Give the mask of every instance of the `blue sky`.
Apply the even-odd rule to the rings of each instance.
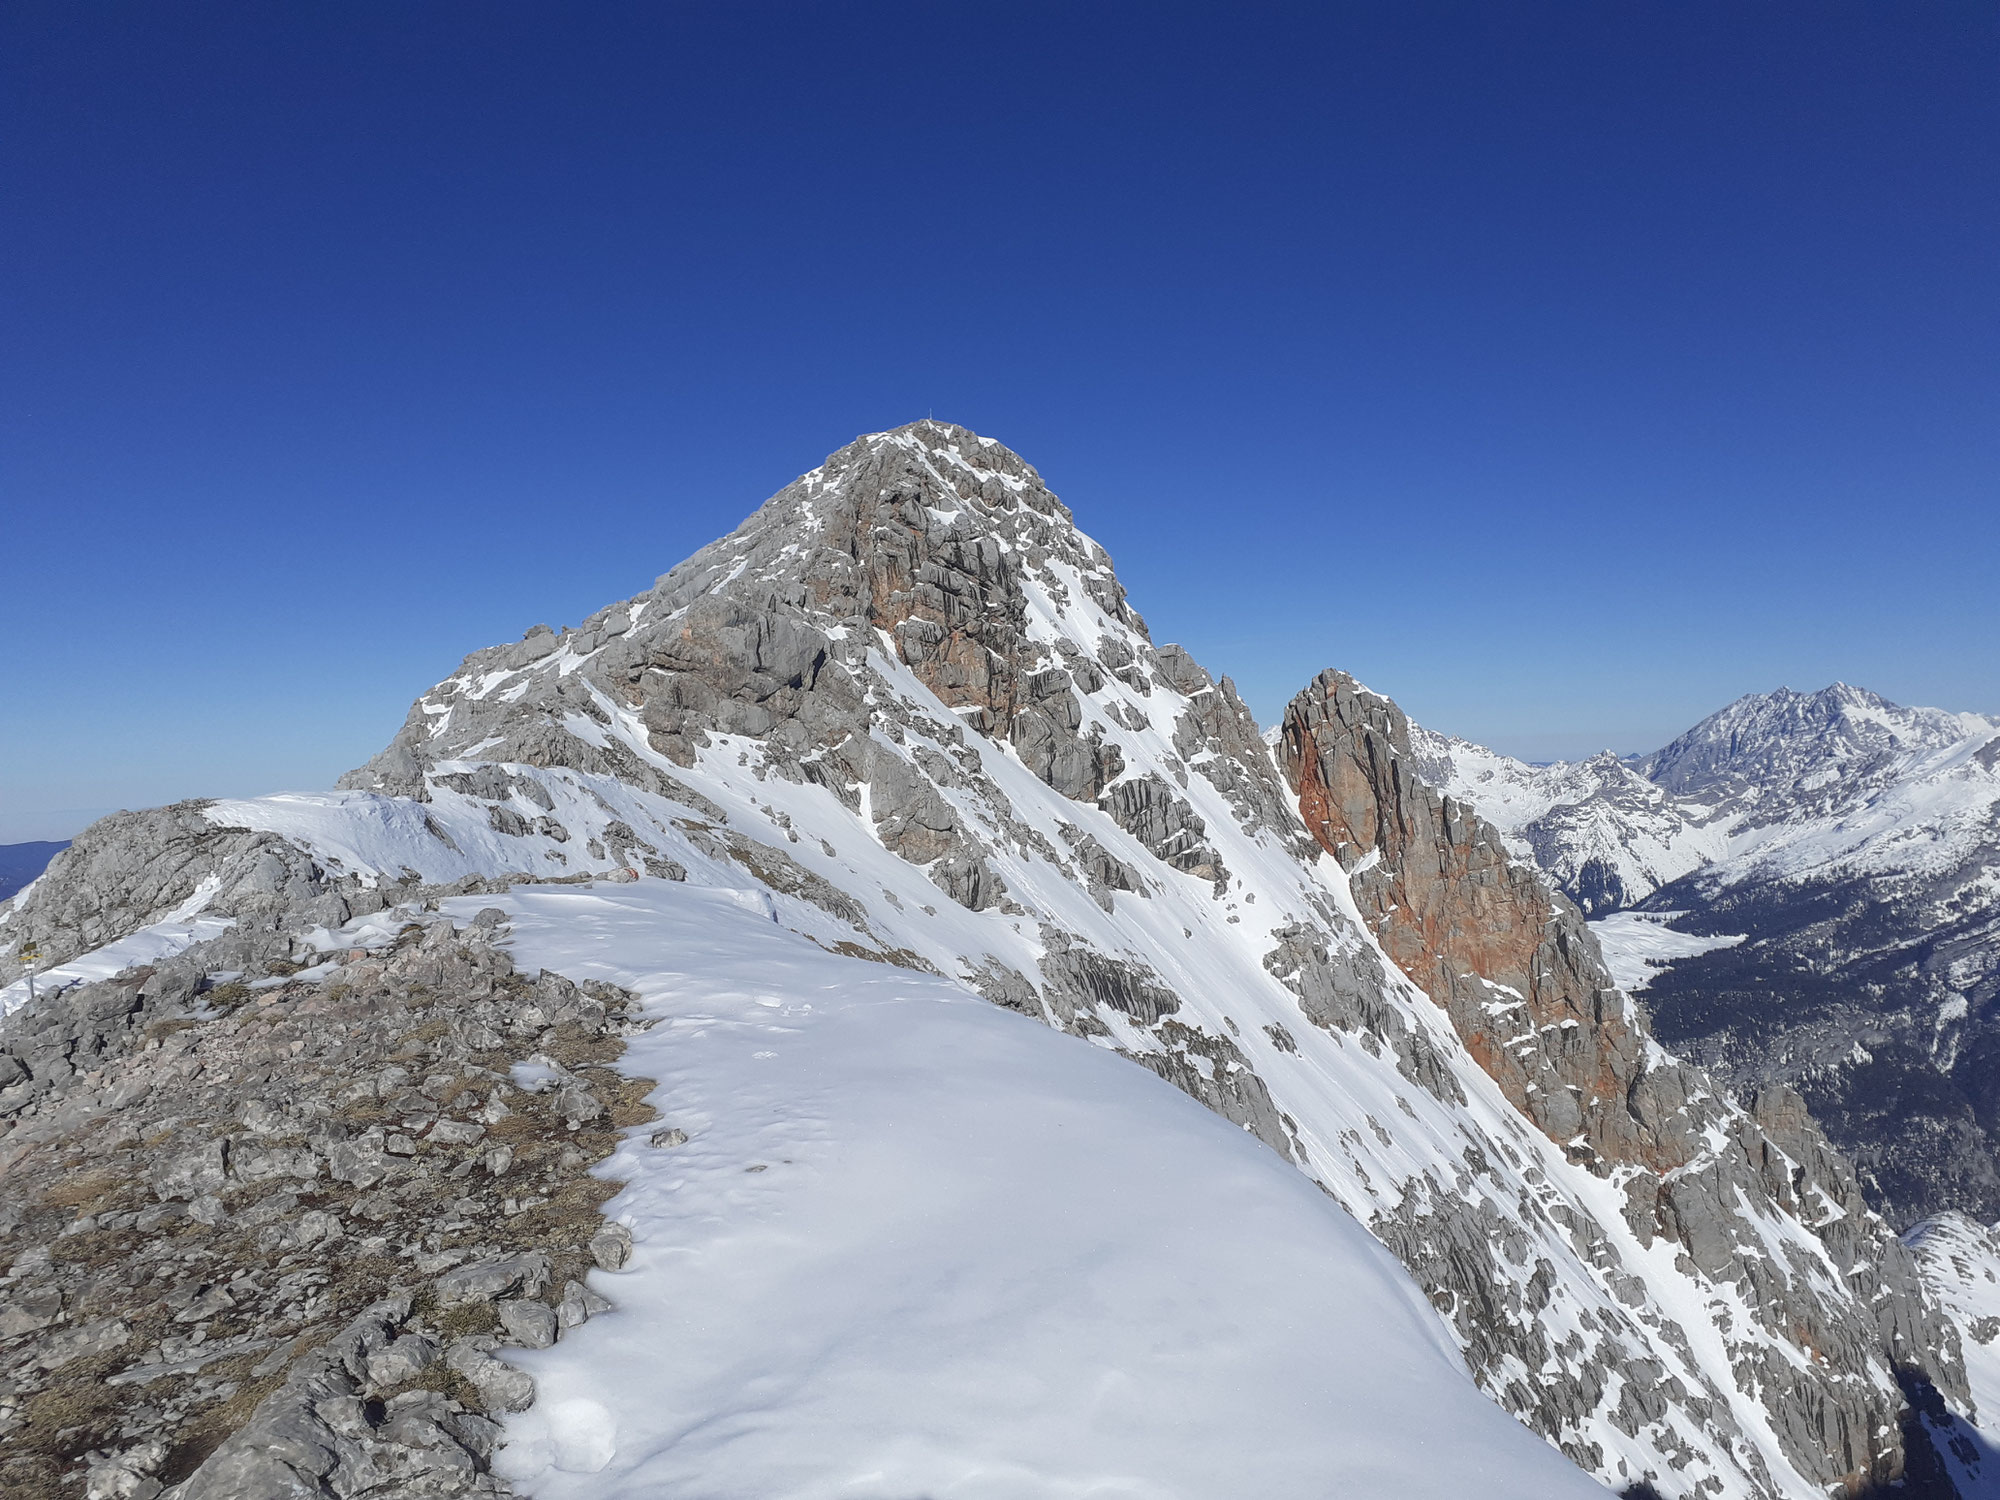
[[[2000,243],[2000,23],[1989,5],[1532,3],[1270,6],[64,5],[15,0],[0,18],[0,494],[10,689],[0,720],[0,836],[33,837],[85,809],[324,784],[380,747],[416,695],[472,649],[628,596],[853,435],[935,413],[1001,439],[1033,461],[1112,555],[1153,631],[1235,678],[1266,720],[1321,666],[1344,665],[1433,725],[1533,757],[1652,747],[1741,692],[1849,679],[1903,701],[2000,712],[1994,244]]]

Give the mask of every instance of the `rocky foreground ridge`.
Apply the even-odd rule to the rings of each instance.
[[[1667,1054],[1606,972],[1583,920],[1467,805],[1428,786],[1395,705],[1330,672],[1293,701],[1275,758],[1230,683],[1149,637],[1104,555],[1022,459],[962,428],[929,421],[855,441],[646,592],[569,629],[478,652],[416,704],[393,744],[331,794],[183,806],[108,820],[82,836],[4,916],[10,981],[23,943],[86,965],[193,941],[199,921],[341,928],[390,884],[595,877],[707,881],[768,891],[777,918],[834,950],[934,972],[1139,1063],[1242,1126],[1318,1181],[1401,1258],[1461,1343],[1473,1376],[1494,1399],[1614,1488],[1661,1495],[1860,1496],[1905,1478],[1941,1494],[1976,1461],[1930,1440],[1970,1405],[1958,1336],[1795,1095],[1773,1088],[1739,1106],[1706,1073]],[[11,1113],[44,1110],[41,1079],[76,1064],[15,1052]],[[227,966],[196,956],[198,991]]]
[[[24,1500],[82,1493],[94,1500],[240,1500],[287,1495],[458,1497],[507,1492],[489,1471],[501,1416],[532,1401],[530,1378],[494,1357],[496,1347],[543,1347],[612,1305],[581,1278],[622,1264],[626,1239],[597,1210],[616,1187],[586,1175],[622,1127],[643,1122],[645,1082],[613,1073],[628,1004],[615,990],[583,991],[556,975],[522,976],[494,944],[497,908],[462,929],[424,909],[445,891],[391,889],[319,896],[153,964],[19,1010],[0,1025],[5,1197],[0,1212],[10,1259],[0,1313],[0,1486]],[[320,952],[304,916],[346,924],[359,910],[366,946]]]

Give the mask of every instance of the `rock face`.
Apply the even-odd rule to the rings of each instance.
[[[911,778],[875,761],[867,747],[871,705],[862,663],[881,631],[909,671],[971,729],[1012,744],[1024,764],[1065,796],[1091,801],[1119,772],[1117,752],[1088,731],[1078,696],[1101,687],[1103,672],[1081,652],[1064,653],[1031,634],[1029,591],[1058,590],[1058,602],[1090,609],[1108,630],[1145,637],[1102,550],[1086,540],[1032,468],[1003,447],[943,424],[925,423],[911,442],[858,441],[774,497],[749,523],[664,576],[650,594],[600,614],[560,640],[546,631],[468,658],[457,677],[421,702],[392,746],[346,783],[376,790],[418,793],[422,769],[477,741],[489,726],[518,737],[524,708],[592,714],[594,688],[645,725],[649,746],[682,767],[717,734],[755,736],[796,770],[847,788],[880,780],[887,797],[877,820],[900,819],[893,836],[925,858],[963,842],[958,823]],[[583,670],[538,678],[529,696],[494,699],[481,689],[485,677],[516,672],[561,650]],[[518,746],[525,762],[573,764],[590,758],[553,724],[537,743]],[[1144,682],[1144,667],[1125,666],[1131,680]]]
[[[1407,722],[1395,705],[1338,672],[1327,672],[1287,707],[1280,743],[1286,774],[1296,791],[1301,817],[1317,843],[1347,871],[1354,898],[1387,955],[1446,1011],[1469,1050],[1514,1105],[1580,1162],[1640,1163],[1662,1173],[1685,1165],[1692,1148],[1685,1100],[1700,1083],[1672,1061],[1648,1057],[1644,1035],[1604,967],[1577,911],[1530,867],[1511,860],[1494,829],[1468,805],[1437,793],[1414,775]]]
[[[1835,1142],[1860,1165],[1871,1202],[1899,1227],[1947,1210],[2000,1218],[2000,1040],[1991,1015],[2000,977],[2000,719],[1894,705],[1866,691],[1838,684],[1813,694],[1781,691],[1742,698],[1650,756],[1535,768],[1447,737],[1412,730],[1413,755],[1426,777],[1498,824],[1513,853],[1528,856],[1594,916],[1632,905],[1664,914],[1678,932],[1723,940],[1651,977],[1647,992],[1659,1037],[1745,1093],[1777,1083],[1801,1091]]]
[[[1288,706],[1279,744],[1308,831],[1349,873],[1354,900],[1388,955],[1444,1009],[1470,1052],[1515,1106],[1578,1163],[1619,1184],[1628,1221],[1645,1243],[1664,1238],[1708,1278],[1735,1287],[1762,1328],[1812,1355],[1811,1375],[1786,1370],[1769,1347],[1736,1347],[1738,1383],[1791,1380],[1795,1390],[1777,1431],[1789,1459],[1824,1481],[1855,1486],[1881,1478],[1898,1401],[1879,1389],[1855,1400],[1884,1349],[1898,1365],[1952,1342],[1941,1321],[1921,1300],[1914,1264],[1886,1226],[1867,1212],[1853,1173],[1821,1135],[1795,1093],[1769,1089],[1755,1098],[1747,1116],[1726,1102],[1703,1075],[1662,1052],[1604,968],[1579,911],[1528,865],[1510,860],[1497,832],[1469,807],[1424,784],[1414,773],[1407,720],[1393,703],[1338,672],[1327,672]],[[1852,1309],[1826,1308],[1810,1291],[1818,1267],[1807,1252],[1777,1264],[1727,1204],[1759,1216],[1811,1214],[1831,1264],[1856,1294]],[[1871,1319],[1868,1308],[1899,1310]]]
[[[296,847],[271,833],[222,828],[203,816],[204,802],[194,801],[140,812],[120,812],[95,823],[53,859],[35,886],[35,899],[16,912],[8,935],[36,942],[46,962],[57,963],[101,947],[153,922],[210,910],[272,915],[299,910],[328,890],[326,875]],[[0,958],[0,977],[13,979],[21,966]]]
[[[1326,676],[1296,704],[1281,769],[1231,684],[1149,637],[1101,550],[1018,456],[959,427],[929,421],[859,439],[780,492],[738,530],[582,626],[480,651],[418,701],[393,743],[331,795],[189,805],[93,834],[0,919],[0,940],[34,936],[58,957],[145,931],[163,948],[195,917],[231,925],[210,944],[296,942],[447,881],[667,879],[718,887],[834,951],[949,976],[980,995],[1130,1058],[1260,1138],[1366,1223],[1417,1278],[1491,1396],[1606,1483],[1676,1495],[1807,1498],[1888,1483],[1905,1469],[1902,1374],[1964,1402],[1956,1341],[1793,1098],[1774,1092],[1746,1112],[1660,1048],[1603,970],[1589,932],[1475,816],[1424,787],[1394,705]],[[79,989],[46,1001],[53,1040],[26,1070],[89,1076],[61,1017]],[[519,1342],[542,1338],[548,1320],[525,1306],[495,1318]],[[508,1401],[493,1371],[466,1354],[448,1368]]]

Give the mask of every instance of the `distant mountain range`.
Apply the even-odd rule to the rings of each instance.
[[[41,841],[0,845],[0,900],[9,899],[40,874],[57,853],[68,847],[68,841]]]
[[[2000,1212],[2000,718],[1899,705],[1839,682],[1813,694],[1784,689],[1737,700],[1652,755],[1534,766],[1451,737],[1413,729],[1412,748],[1428,778],[1493,822],[1517,856],[1533,860],[1589,914],[1627,988],[1644,987],[1659,1037],[1747,1090],[1774,1080],[1797,1086],[1836,1142],[1856,1159],[1876,1203],[1900,1226],[1954,1208],[1991,1222]]]

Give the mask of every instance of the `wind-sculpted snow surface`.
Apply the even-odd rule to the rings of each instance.
[[[1174,646],[1155,647],[1103,554],[1018,456],[961,428],[930,422],[857,440],[643,594],[570,629],[479,652],[417,703],[393,744],[334,794],[209,804],[118,836],[124,896],[86,899],[72,849],[0,926],[64,960],[167,915],[334,925],[357,887],[511,877],[521,901],[531,880],[611,880],[654,913],[748,900],[779,964],[801,944],[890,965],[883,983],[933,997],[955,987],[1141,1064],[1286,1158],[1395,1253],[1449,1329],[1480,1387],[1594,1476],[1666,1495],[1817,1497],[1891,1482],[1903,1467],[1898,1366],[1963,1399],[1955,1335],[1919,1297],[1908,1261],[1790,1095],[1772,1094],[1748,1114],[1658,1047],[1606,975],[1576,911],[1511,864],[1494,830],[1424,788],[1392,704],[1373,698],[1382,783],[1357,770],[1346,786],[1423,824],[1349,860],[1318,808],[1301,809],[1239,697]],[[939,1089],[968,1094],[946,1140],[979,1134],[978,1038],[1003,1038],[1017,1079],[1026,1035],[1004,1017],[962,1022],[900,999],[804,1024],[770,1071],[782,1080],[823,1037],[832,1058],[880,1047],[884,1072],[935,1067]],[[731,1400],[633,1308],[632,1336],[671,1369],[680,1410],[722,1412]],[[782,1490],[785,1456],[850,1411],[809,1381],[757,1483]],[[685,1053],[688,1107],[720,1111],[717,1092],[741,1007]],[[1120,1134],[1102,1140],[1109,1205],[1128,1171],[1137,1213],[1155,1173]],[[939,1426],[936,1452],[902,1454],[913,1476],[968,1459],[971,1428]],[[656,1433],[626,1456],[636,1485],[692,1459]],[[668,1217],[638,1220],[712,1258],[729,1230]],[[599,1419],[548,1407],[547,1460]],[[1384,893],[1419,891],[1444,924],[1398,925]],[[935,1274],[922,1240],[905,1260],[887,1236],[868,1243],[912,1279]],[[1330,734],[1313,763],[1334,775],[1368,739]],[[862,1099],[840,1128],[890,1130],[890,1105]],[[715,1149],[751,1143],[746,1119],[716,1115]],[[1054,1254],[1040,1205],[1026,1221],[1037,1264]],[[742,1176],[745,1211],[788,1164]],[[771,1288],[814,1262],[769,1258]],[[1040,1120],[1020,1123],[1025,1151],[1050,1149]],[[1304,1222],[1280,1194],[1259,1224]],[[974,1217],[978,1185],[938,1182]],[[1330,1284],[1357,1263],[1327,1239]],[[773,1012],[816,1001],[773,983]],[[1234,1358],[1268,1348],[1253,1317]],[[1260,1434],[1303,1419],[1283,1404]],[[294,904],[273,916],[265,886]]]
[[[639,1134],[603,1169],[629,1184],[607,1209],[633,1230],[635,1257],[603,1286],[619,1307],[582,1336],[519,1358],[540,1391],[536,1407],[510,1420],[497,1468],[546,1500],[617,1496],[832,1497],[866,1493],[950,1496],[1123,1494],[1316,1499],[1329,1493],[1534,1500],[1605,1493],[1475,1391],[1452,1343],[1399,1266],[1355,1221],[1254,1140],[1101,1050],[995,1008],[941,978],[829,954],[730,892],[651,882],[507,896],[517,962],[635,987],[649,1023],[627,1065],[660,1081],[656,1102],[685,1140],[661,1149]]]

